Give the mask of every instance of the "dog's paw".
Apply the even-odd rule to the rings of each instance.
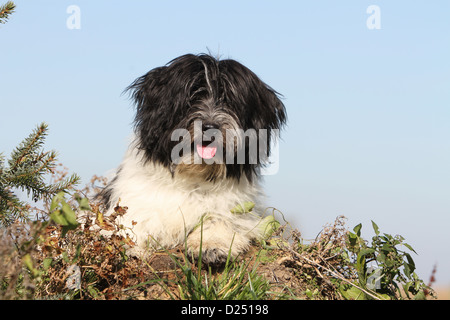
[[[201,257],[202,263],[213,266],[220,266],[225,264],[227,260],[228,256],[228,254],[222,250],[217,248],[212,248],[214,249],[210,249],[202,250]],[[199,258],[199,254],[197,254],[197,259]]]
[[[227,258],[234,259],[248,248],[251,240],[247,232],[242,232],[239,227],[232,223],[221,219],[212,219],[212,218],[205,221],[203,228],[194,229],[187,237],[187,245],[189,254],[194,256],[195,260],[199,258],[201,251],[201,258],[202,262],[208,265],[223,265],[227,260]]]
[[[137,259],[145,260],[149,258],[151,256],[152,252],[151,250],[136,246],[132,246],[134,247],[130,247],[126,248],[126,253],[128,257],[139,258]]]
[[[219,248],[215,246],[208,246],[203,243],[201,250],[199,245],[195,244],[188,245],[188,255],[197,261],[201,258],[202,263],[209,266],[219,267],[224,265],[228,258],[229,250],[224,250]]]

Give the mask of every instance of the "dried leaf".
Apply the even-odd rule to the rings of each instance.
[[[115,229],[115,227],[110,223],[105,220],[103,215],[104,214],[99,211],[98,210],[96,217],[96,225],[98,225],[101,229],[109,231],[114,231]]]

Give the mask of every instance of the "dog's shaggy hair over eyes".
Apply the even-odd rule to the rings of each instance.
[[[170,61],[166,66],[155,68],[136,80],[127,88],[136,106],[135,137],[113,179],[99,195],[110,211],[119,200],[121,205],[129,207],[122,224],[129,226],[136,222],[133,231],[140,246],[154,245],[172,247],[187,242],[188,247],[194,254],[198,254],[202,238],[202,260],[207,263],[222,263],[230,252],[233,257],[247,248],[251,240],[260,237],[261,229],[258,225],[261,219],[258,215],[263,209],[261,202],[262,193],[258,184],[260,167],[265,165],[267,158],[260,154],[256,159],[249,153],[248,136],[238,135],[231,144],[226,142],[226,130],[245,132],[249,129],[256,130],[267,129],[267,141],[258,140],[258,147],[268,155],[270,151],[271,129],[281,129],[286,120],[285,108],[275,91],[260,80],[251,70],[234,60],[219,60],[207,54],[196,55],[188,54]],[[201,133],[213,128],[223,134],[213,140],[216,145],[223,146],[224,155],[233,152],[233,163],[208,162],[205,157],[200,163],[194,163],[192,154],[183,155],[185,161],[180,163],[173,161],[172,151],[179,141],[173,141],[172,135],[175,129],[186,129],[190,134],[195,132],[195,123],[202,123]],[[257,204],[251,213],[237,214],[230,211],[235,207],[246,202],[252,202]],[[193,139],[188,142],[195,156],[195,150],[204,150],[204,143],[198,146]],[[245,150],[245,163],[239,163],[236,158],[240,149]]]

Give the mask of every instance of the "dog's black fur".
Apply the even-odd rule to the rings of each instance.
[[[129,93],[136,107],[134,126],[136,136],[137,148],[143,151],[144,161],[161,164],[173,173],[175,165],[171,162],[171,151],[177,142],[170,139],[174,129],[192,129],[192,125],[195,120],[201,120],[205,126],[223,130],[226,125],[214,115],[220,113],[228,115],[244,131],[251,129],[267,129],[267,145],[258,145],[265,150],[264,154],[270,155],[271,129],[281,129],[286,121],[286,112],[277,92],[263,82],[251,70],[233,59],[219,60],[208,54],[187,54],[174,59],[164,66],[153,69],[133,82],[124,92]],[[257,168],[265,165],[266,158],[258,157],[257,161],[249,162],[248,142],[244,144],[246,161],[242,165],[237,162],[223,164],[226,168],[226,179],[240,179],[243,175],[250,181],[259,174]],[[110,198],[116,177],[97,196],[107,207],[111,207]],[[216,177],[208,176],[207,181],[214,181]],[[120,173],[120,166],[115,177]]]

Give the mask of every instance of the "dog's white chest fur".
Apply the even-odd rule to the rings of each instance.
[[[111,204],[120,201],[120,205],[128,207],[127,213],[123,217],[122,224],[126,227],[131,227],[135,224],[132,230],[139,246],[144,247],[148,245],[155,246],[172,247],[183,244],[186,239],[191,250],[196,254],[202,237],[202,247],[205,252],[209,251],[215,256],[219,254],[226,256],[230,247],[233,255],[247,248],[252,238],[257,238],[261,232],[259,227],[260,217],[256,214],[258,207],[251,213],[238,214],[230,212],[236,205],[248,202],[259,202],[261,194],[258,186],[244,178],[239,180],[233,179],[226,179],[213,182],[208,182],[191,176],[172,175],[166,167],[150,162],[144,163],[137,149],[132,146],[127,153],[113,184],[114,188],[111,197]],[[204,234],[199,234],[202,229]]]

